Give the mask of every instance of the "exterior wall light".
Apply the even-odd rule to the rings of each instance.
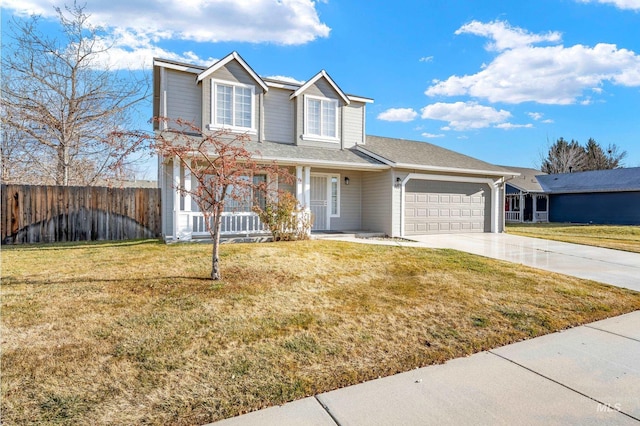
[[[345,185],[349,185],[350,181],[349,177],[345,177],[344,180]]]

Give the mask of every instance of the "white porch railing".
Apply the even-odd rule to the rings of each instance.
[[[520,222],[520,217],[521,212],[519,211],[506,211],[505,214],[505,220],[508,222]]]
[[[544,211],[546,212],[536,212],[535,215],[535,221],[538,222],[548,222],[548,212]]]
[[[244,235],[269,233],[268,229],[261,222],[257,214],[250,212],[223,212],[221,222],[221,235]],[[205,223],[204,215],[200,212],[189,212],[191,229],[194,236],[209,235]]]

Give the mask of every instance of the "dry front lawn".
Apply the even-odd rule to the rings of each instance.
[[[223,283],[206,279],[210,272],[210,244],[163,244],[153,241],[2,248],[2,311],[1,403],[3,424],[202,424],[252,410],[446,360],[599,319],[640,309],[639,293],[448,250],[435,250],[317,241],[222,246]]]
[[[512,234],[560,241],[627,251],[632,252],[640,253],[640,226],[593,225],[560,224],[554,223],[544,223],[542,224],[508,224],[506,228],[507,232]]]

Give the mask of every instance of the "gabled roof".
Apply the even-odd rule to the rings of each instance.
[[[536,177],[544,191],[551,194],[570,193],[613,192],[636,191],[640,191],[640,167],[626,168],[558,174],[543,175]]]
[[[245,70],[256,82],[256,83],[262,87],[265,92],[269,91],[268,90],[268,86],[248,64],[244,60],[235,50],[233,52],[221,59],[217,62],[211,66],[206,69],[198,75],[197,80],[199,82],[221,68],[230,62],[236,60]]]
[[[311,86],[316,83],[319,79],[323,78],[327,80],[327,81],[343,100],[346,104],[350,104],[350,99],[339,87],[328,74],[325,70],[321,70],[321,71],[298,88],[290,97],[290,100],[298,96],[308,89]]]
[[[374,136],[366,136],[366,144],[357,146],[357,149],[392,167],[415,169],[423,171],[443,172],[498,176],[513,176],[518,174],[501,167],[425,142],[415,141]]]
[[[515,176],[505,183],[525,193],[530,193],[543,192],[542,188],[535,176],[545,174],[537,169],[506,166],[499,166],[519,174],[519,176]]]

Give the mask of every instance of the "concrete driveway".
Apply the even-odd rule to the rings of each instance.
[[[466,234],[431,235],[409,237],[417,243],[401,243],[402,245],[435,248],[450,248],[492,258],[518,263],[536,268],[592,280],[634,290],[640,292],[640,254],[541,239],[517,236],[508,234],[472,233]]]

